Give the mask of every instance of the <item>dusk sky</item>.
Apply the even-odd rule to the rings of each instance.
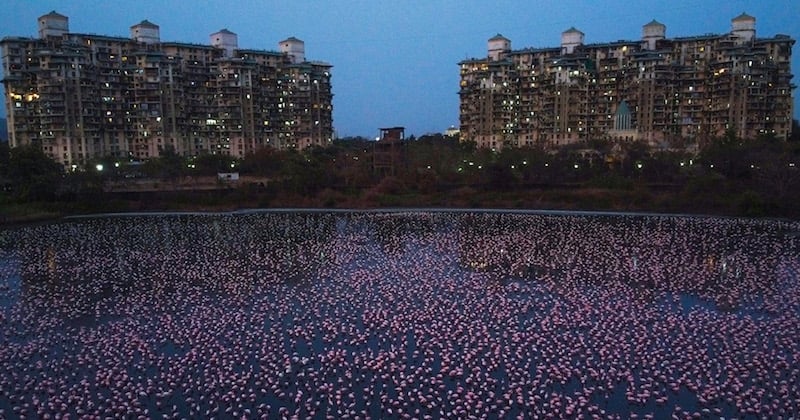
[[[681,0],[644,2],[625,0],[602,1],[574,0],[546,1],[483,1],[429,0],[425,1],[323,0],[270,1],[266,0],[216,1],[139,0],[135,1],[79,0],[6,0],[1,7],[0,36],[37,36],[37,18],[53,10],[68,17],[70,32],[129,37],[129,27],[145,19],[160,25],[161,40],[208,44],[210,34],[224,28],[238,34],[239,48],[277,50],[279,41],[294,36],[305,41],[306,59],[325,61],[333,65],[334,127],[339,136],[377,136],[379,127],[404,126],[408,135],[442,132],[452,125],[458,126],[459,60],[487,56],[486,41],[498,32],[512,41],[512,49],[559,46],[561,32],[573,26],[584,32],[586,43],[641,39],[642,26],[654,19],[666,25],[668,38],[712,33],[723,34],[731,31],[731,19],[745,12],[755,17],[757,38],[785,34],[795,39],[800,38],[800,0],[729,1]],[[791,70],[796,76],[800,70],[800,48],[795,44]],[[794,91],[795,119],[800,115],[800,95]],[[5,117],[5,106],[2,102],[0,112]]]

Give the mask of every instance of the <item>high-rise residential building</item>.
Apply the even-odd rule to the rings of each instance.
[[[480,147],[529,146],[537,145],[551,147],[587,140],[641,140],[655,146],[668,147],[700,146],[728,134],[747,139],[769,134],[781,139],[789,138],[793,116],[791,54],[795,40],[786,35],[763,38],[756,37],[754,17],[743,14],[732,19],[732,29],[728,34],[667,38],[665,25],[654,20],[643,27],[641,40],[586,44],[584,33],[572,27],[562,33],[560,47],[512,50],[510,40],[498,34],[488,40],[488,54],[485,58],[469,59],[460,62],[460,131],[462,140],[476,142]]]
[[[300,149],[314,145],[327,145],[333,138],[332,113],[331,64],[306,60],[303,41],[293,37],[279,42],[277,51],[239,49],[237,34],[225,29],[212,34],[208,45],[161,41],[159,26],[146,20],[130,27],[130,38],[70,33],[67,16],[52,12],[39,17],[39,38],[5,37],[1,42],[10,147],[32,143],[66,166],[81,164],[90,159],[111,156],[119,158],[142,159],[158,156],[169,148],[186,157],[207,153],[218,153],[239,157],[265,146]]]

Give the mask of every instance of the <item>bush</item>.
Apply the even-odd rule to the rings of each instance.
[[[382,179],[373,189],[377,194],[389,194],[394,195],[406,192],[406,187],[404,183],[398,178],[393,176],[389,176]]]
[[[609,173],[592,178],[587,184],[588,187],[599,188],[621,190],[632,190],[634,186],[634,181],[628,178],[612,173]]]
[[[761,195],[756,192],[751,190],[748,190],[739,195],[737,202],[737,211],[744,216],[751,217],[761,217],[767,215],[767,204]]]

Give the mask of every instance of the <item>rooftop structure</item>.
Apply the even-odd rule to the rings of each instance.
[[[407,154],[405,138],[405,128],[400,126],[380,128],[380,135],[373,144],[373,171],[378,174],[387,175],[395,175],[399,169],[407,164]]]

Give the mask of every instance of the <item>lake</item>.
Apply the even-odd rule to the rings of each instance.
[[[79,218],[0,231],[0,418],[62,416],[218,418],[459,418],[604,417],[797,417],[800,413],[800,235],[800,223],[792,221],[658,215],[421,210],[417,211],[262,212],[131,215]]]

